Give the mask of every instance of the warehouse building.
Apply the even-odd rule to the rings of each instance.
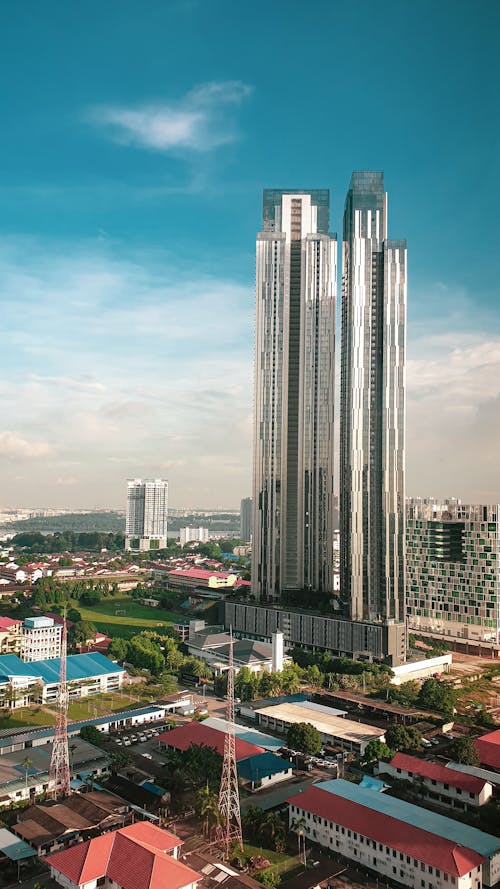
[[[428,837],[420,837],[424,841],[423,854],[429,836],[451,842],[455,851],[453,855],[459,858],[464,849],[476,853],[482,863],[482,885],[493,888],[500,878],[500,838],[486,833],[459,821],[377,791],[371,790],[341,779],[321,783],[314,786],[332,796],[331,808],[335,812],[344,811],[344,801],[358,804],[364,809],[369,824],[382,822],[382,816],[388,816],[394,823],[394,831],[400,823],[409,832],[410,838],[419,831],[426,833]],[[421,878],[426,880],[425,889],[434,889],[450,883],[454,885],[451,874],[436,881],[436,873],[431,877],[424,875],[430,871],[424,871]],[[465,889],[469,886],[473,889],[481,885],[481,872],[477,872],[476,864],[476,873],[471,875],[471,882],[458,883],[458,874],[454,874],[459,889]],[[434,868],[433,864],[417,854],[413,855],[408,850],[407,855]],[[401,880],[400,875],[394,876],[392,869],[387,876]],[[420,882],[406,884],[420,889]],[[437,868],[446,873],[446,867]],[[330,848],[337,848],[333,842]],[[467,876],[468,870],[461,876]],[[296,806],[301,804],[295,801]],[[390,847],[390,841],[386,845]]]
[[[339,779],[333,782],[310,786],[304,792],[288,798],[290,830],[303,830],[306,837],[324,847],[338,853],[385,878],[413,889],[449,889],[450,885],[462,889],[482,889],[482,867],[485,857],[473,849],[434,833],[430,824],[426,829],[400,818],[395,804],[392,814],[374,811],[369,804],[371,797],[377,799],[385,794],[363,789]],[[328,784],[347,785],[352,789],[350,794],[332,793]],[[390,803],[397,804],[398,800],[388,798]]]
[[[398,779],[408,780],[418,785],[419,792],[428,800],[463,811],[474,809],[487,803],[492,799],[493,791],[492,784],[476,776],[465,774],[442,765],[424,760],[417,757],[401,753],[397,753],[389,763],[379,762],[379,774],[388,775]]]
[[[337,711],[331,708],[309,702],[285,703],[265,707],[256,710],[259,726],[273,730],[280,734],[285,734],[291,725],[299,723],[308,723],[314,726],[320,734],[322,743],[348,750],[363,755],[366,747],[369,742],[375,739],[385,740],[383,729],[346,719],[342,714],[345,711]]]

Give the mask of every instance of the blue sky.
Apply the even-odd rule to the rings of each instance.
[[[56,0],[27,0],[1,8],[2,138],[0,142],[0,291],[3,337],[0,489],[2,505],[122,505],[127,475],[164,475],[170,479],[172,505],[235,505],[250,493],[254,250],[263,187],[330,187],[333,229],[340,230],[344,197],[352,169],[383,169],[389,191],[389,236],[409,239],[408,416],[407,493],[499,500],[498,445],[500,430],[500,363],[498,114],[500,9],[496,0],[419,0],[415,3],[319,0],[314,4],[285,0],[236,4],[227,0],[88,0],[83,7]]]

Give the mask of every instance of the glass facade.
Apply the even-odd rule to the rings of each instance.
[[[253,590],[258,598],[278,600],[284,590],[333,590],[333,425],[336,270],[336,238],[328,234],[329,216],[329,194],[327,190],[265,190],[263,204],[263,231],[257,235],[254,389],[254,447],[252,571]]]
[[[498,646],[500,639],[500,545],[499,506],[464,505],[457,501],[444,501],[416,498],[408,500],[406,529],[407,551],[407,609],[409,630],[421,630],[458,639],[487,643]]]
[[[384,191],[383,172],[353,172],[345,204],[343,235],[342,280],[341,415],[340,442],[340,515],[341,575],[339,611],[355,620],[387,620],[404,621],[405,583],[404,512],[406,297],[406,241],[387,239],[387,196]]]

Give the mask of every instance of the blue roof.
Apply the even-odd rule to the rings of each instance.
[[[7,680],[9,676],[34,677],[40,677],[45,684],[55,684],[59,681],[60,663],[60,658],[49,659],[24,663],[14,654],[0,656],[0,682],[2,675]],[[96,652],[84,654],[72,655],[67,657],[67,681],[86,679],[105,674],[124,672],[124,668],[115,663],[100,653]]]
[[[256,754],[238,761],[237,766],[238,775],[243,778],[253,781],[257,781],[263,778],[263,777],[281,773],[291,768],[291,764],[280,757],[270,752],[263,752],[265,753]]]
[[[36,850],[26,842],[20,839],[10,831],[2,827],[0,830],[0,852],[6,856],[11,860],[18,861],[36,856]]]
[[[141,783],[141,787],[158,796],[161,797],[166,793],[165,789],[154,783],[147,781]]]
[[[378,792],[381,792],[389,786],[384,782],[371,776],[365,774],[362,779],[360,786],[367,789]]]
[[[265,734],[254,728],[248,728],[237,723],[234,724],[235,732],[235,736],[243,740],[261,747],[267,750],[278,751],[283,745],[283,740],[278,739],[269,735]],[[208,726],[224,732],[226,731],[226,724],[225,720],[217,717],[209,717],[203,722]]]
[[[317,784],[315,786],[332,794],[355,802],[373,810],[393,817],[415,827],[422,829],[472,849],[485,857],[489,857],[500,850],[500,838],[488,834],[468,825],[404,801],[341,779],[335,779]]]
[[[33,665],[25,663],[16,655],[12,654],[8,654],[0,656],[0,679],[3,677],[6,681],[11,676],[23,676],[29,678],[39,675],[33,669]]]

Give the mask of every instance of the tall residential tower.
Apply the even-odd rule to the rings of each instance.
[[[263,213],[263,231],[257,235],[254,415],[253,541],[252,570],[253,591],[258,599],[277,600],[285,593],[304,590],[328,593],[333,590],[333,531],[332,526],[333,458],[334,351],[336,276],[336,238],[329,234],[329,193],[325,190],[283,190],[264,190]]]
[[[387,239],[387,197],[381,172],[353,172],[345,204],[343,234],[340,466],[341,611],[355,621],[403,622],[405,618],[405,356],[406,332],[406,241]]]
[[[167,481],[160,479],[129,479],[127,483],[127,500],[125,546],[126,550],[135,550],[146,551],[164,548],[167,544],[168,486]]]

